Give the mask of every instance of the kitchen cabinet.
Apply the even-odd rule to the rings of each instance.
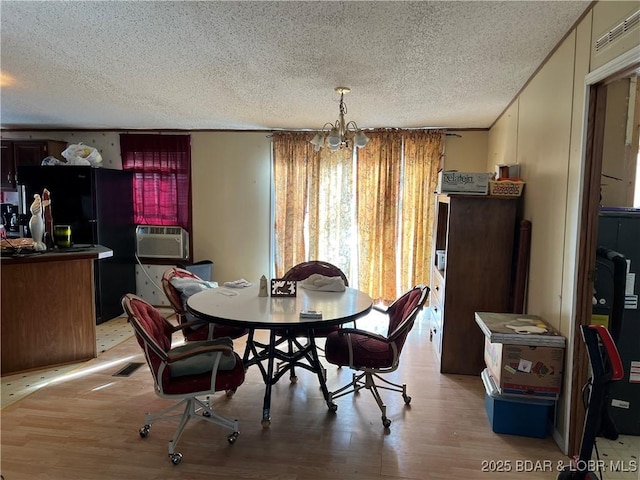
[[[94,265],[107,260],[114,255],[111,249],[98,245],[81,245],[78,250],[64,251],[48,251],[42,254],[11,257],[4,253],[0,260],[0,298],[2,305],[0,316],[1,375],[9,375],[24,371],[64,364],[80,362],[97,357],[94,291],[95,287]]]
[[[484,335],[475,322],[475,311],[509,313],[512,282],[512,272],[518,198],[462,195],[436,195],[436,224],[434,230],[434,253],[431,260],[431,283],[430,302],[431,324],[430,336],[440,367],[440,373],[479,375],[484,368]],[[445,250],[444,268],[439,270],[435,250]]]
[[[67,148],[67,142],[55,140],[1,140],[1,168],[0,189],[8,191],[15,191],[17,183],[17,167],[23,165],[40,165],[43,159],[50,155],[64,161],[64,159],[61,154]]]

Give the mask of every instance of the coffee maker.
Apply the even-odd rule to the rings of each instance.
[[[5,227],[8,236],[19,237],[20,235],[20,223],[19,221],[20,217],[18,205],[13,204],[9,203],[2,203],[0,206],[0,210],[1,222]]]

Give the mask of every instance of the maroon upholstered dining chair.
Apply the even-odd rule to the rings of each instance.
[[[163,274],[161,282],[163,290],[180,324],[188,324],[190,325],[182,330],[186,341],[196,341],[209,340],[224,337],[229,337],[233,339],[239,338],[248,333],[248,330],[238,327],[219,325],[210,322],[198,320],[186,311],[186,301],[190,294],[195,293],[189,290],[188,282],[185,282],[182,291],[172,283],[172,279],[190,279],[196,282],[204,282],[198,276],[187,270],[176,267],[169,267]],[[196,287],[195,291],[201,290]]]
[[[301,263],[293,267],[286,272],[282,279],[287,280],[303,281],[308,278],[313,274],[320,274],[329,277],[339,277],[343,280],[345,287],[349,286],[348,279],[342,270],[333,264],[323,261],[309,261]],[[315,330],[315,337],[325,337],[330,333],[339,329],[339,326],[332,326]]]
[[[401,296],[387,308],[388,326],[386,336],[355,328],[342,328],[328,335],[325,344],[325,357],[328,362],[340,366],[346,366],[362,373],[354,373],[351,382],[330,394],[329,404],[335,399],[351,393],[355,393],[364,388],[371,392],[381,411],[383,427],[388,428],[391,423],[386,414],[386,407],[377,389],[396,391],[402,394],[405,404],[409,404],[411,400],[406,391],[406,384],[399,385],[386,380],[382,375],[395,371],[399,365],[401,353],[408,334],[412,328],[419,312],[423,307],[429,292],[429,286],[418,285]],[[359,320],[366,322],[367,316]],[[376,385],[376,379],[381,382]]]
[[[344,283],[345,287],[349,285],[347,277],[340,268],[328,262],[316,260],[299,263],[289,269],[281,279],[288,280],[301,281],[305,280],[314,274],[320,274],[327,277],[340,277]],[[330,333],[338,330],[341,326],[337,325],[314,330],[314,338],[324,338]],[[293,365],[290,369],[290,380],[294,381],[297,379]],[[293,345],[294,341],[290,337],[289,341],[289,352],[291,353],[294,347]],[[292,334],[284,331],[279,333],[284,337],[288,337]]]
[[[341,269],[330,263],[316,260],[314,261],[309,261],[298,264],[288,270],[281,279],[300,281],[305,280],[313,274],[320,274],[329,277],[341,277],[344,282],[345,286],[349,285],[347,277]]]
[[[172,348],[172,334],[177,331],[183,329],[184,325],[173,326],[157,309],[142,299],[132,294],[126,294],[122,300],[122,305],[134,329],[136,338],[143,351],[154,381],[155,392],[159,397],[181,400],[177,403],[161,412],[146,414],[144,426],[139,430],[140,437],[147,438],[153,422],[178,416],[173,411],[183,406],[180,422],[172,438],[168,443],[168,454],[171,462],[176,466],[182,459],[182,454],[175,450],[178,442],[188,421],[193,418],[199,418],[208,422],[231,429],[232,433],[227,438],[229,443],[234,444],[239,433],[237,420],[227,418],[213,411],[209,401],[202,401],[196,397],[209,395],[219,391],[234,392],[245,380],[245,371],[243,362],[233,350],[233,342],[229,337],[188,343]]]

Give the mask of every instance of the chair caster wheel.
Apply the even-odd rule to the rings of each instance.
[[[330,412],[335,413],[337,411],[338,407],[338,405],[332,402],[328,404],[328,408]]]
[[[227,390],[226,389],[225,394],[227,398],[232,398],[234,395],[236,391],[235,389],[233,390]]]
[[[228,443],[232,445],[236,442],[237,438],[238,438],[239,432],[234,432],[227,437]]]
[[[384,428],[389,428],[391,424],[391,420],[390,420],[386,417],[382,417],[382,421]]]
[[[270,418],[266,418],[261,421],[261,424],[263,428],[269,428],[271,423],[271,422]]]
[[[148,436],[150,429],[150,425],[145,425],[139,429],[139,434],[141,438],[145,438]]]
[[[412,397],[407,395],[403,395],[404,402],[407,406],[408,405],[411,403]]]
[[[209,411],[205,410],[202,412],[202,416],[205,417],[211,417],[211,413]]]
[[[290,377],[290,382],[294,384],[297,383],[298,377],[294,375],[293,375],[291,376]]]
[[[182,458],[182,454],[180,453],[174,453],[169,455],[171,463],[174,465],[178,465],[181,462]]]

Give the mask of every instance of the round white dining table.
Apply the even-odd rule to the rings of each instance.
[[[318,291],[301,288],[299,283],[296,296],[288,297],[258,297],[259,289],[257,285],[244,288],[217,288],[205,290],[191,296],[187,302],[187,310],[198,318],[218,324],[243,327],[250,331],[243,359],[246,368],[252,365],[259,365],[266,387],[263,405],[262,426],[269,427],[271,420],[270,413],[271,389],[287,370],[293,371],[295,365],[316,373],[326,402],[330,410],[334,410],[325,381],[324,370],[319,360],[314,335],[314,329],[347,323],[368,313],[372,306],[372,299],[365,293],[350,287],[341,292]],[[270,330],[269,344],[262,344],[254,339],[254,330]],[[304,311],[313,311],[321,313],[321,318],[304,318],[299,314]],[[274,363],[276,359],[285,362],[285,367],[274,373]],[[284,343],[290,347],[286,350],[277,347]],[[303,345],[298,339],[306,336],[307,342]],[[265,369],[264,362],[268,363]]]

